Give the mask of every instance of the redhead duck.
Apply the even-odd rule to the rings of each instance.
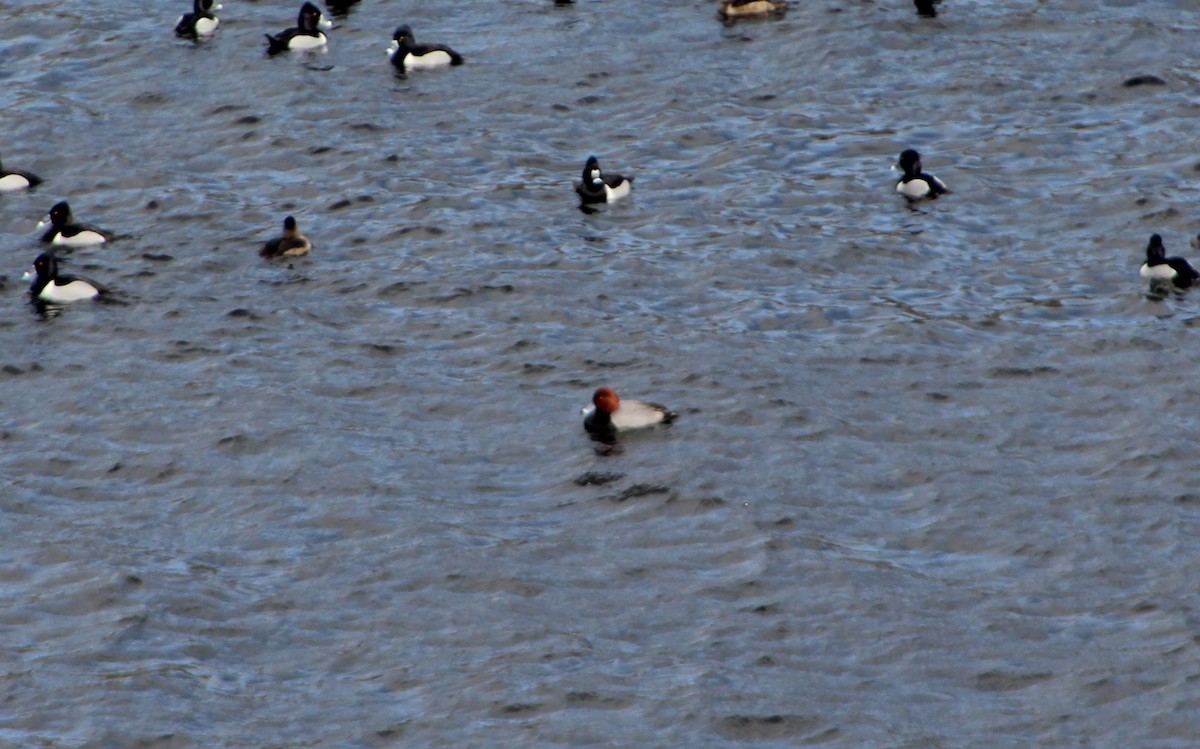
[[[584,428],[590,432],[603,434],[649,427],[654,425],[671,423],[677,414],[658,404],[626,399],[622,401],[611,387],[602,386],[595,391],[592,400],[593,405],[584,409]]]

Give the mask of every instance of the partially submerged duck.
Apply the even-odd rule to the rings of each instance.
[[[41,178],[29,172],[13,169],[6,169],[0,162],[0,191],[10,191],[33,188],[44,181]]]

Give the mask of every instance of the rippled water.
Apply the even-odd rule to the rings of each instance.
[[[153,8],[32,0],[2,7],[0,156],[48,179],[35,193],[0,195],[3,295],[0,611],[0,745],[53,747],[498,746],[1193,747],[1200,722],[1195,451],[1196,296],[1151,300],[1136,273],[1150,232],[1189,255],[1197,193],[1195,41],[1200,11],[1190,2],[944,2],[931,20],[903,1],[797,3],[783,20],[722,26],[709,2],[357,3],[338,24],[326,53],[265,58],[263,34],[293,24],[298,3],[226,1],[217,38],[196,45],[170,33],[184,3]],[[50,320],[35,315],[20,277],[39,250],[33,224],[60,198],[119,240],[65,257],[67,269],[110,285],[121,304],[77,304]],[[601,382],[680,410],[678,424],[604,446],[581,431],[579,409]],[[399,22],[466,55],[465,67],[397,78],[383,54]],[[633,197],[590,215],[579,211],[571,185],[591,152],[609,169],[636,176]],[[894,195],[891,162],[910,146],[955,193],[913,208]],[[261,261],[256,251],[290,212],[314,241],[314,253],[291,263]],[[1157,75],[1165,85],[1122,85],[1136,75]]]

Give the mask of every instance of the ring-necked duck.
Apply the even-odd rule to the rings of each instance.
[[[613,202],[630,194],[633,178],[615,174],[607,174],[602,173],[596,156],[589,156],[582,173],[582,181],[575,186],[576,191],[584,204]]]
[[[213,0],[194,0],[193,7],[193,12],[182,15],[178,20],[175,29],[177,35],[190,38],[207,37],[214,34],[219,24],[214,12],[223,8]]]
[[[415,43],[411,28],[405,24],[397,27],[393,35],[393,40],[388,49],[388,56],[394,66],[401,71],[410,70],[430,69],[454,65],[460,65],[465,61],[462,56],[448,47],[441,45]]]
[[[1154,281],[1168,281],[1180,288],[1188,288],[1200,277],[1200,273],[1185,259],[1181,257],[1166,257],[1164,244],[1160,235],[1156,233],[1150,237],[1146,250],[1147,261],[1139,268],[1139,276]]]
[[[908,198],[914,200],[925,198],[935,198],[950,191],[940,179],[923,171],[920,154],[916,150],[906,149],[900,155],[896,167],[903,171],[903,176],[896,185],[896,191]]]
[[[298,231],[295,219],[291,216],[287,216],[283,223],[283,231],[281,236],[267,241],[261,250],[260,255],[265,258],[300,256],[306,254],[311,248],[311,243],[303,234]]]
[[[40,255],[34,260],[33,279],[30,289],[33,300],[56,304],[64,304],[97,297],[103,292],[97,285],[84,279],[59,274],[56,258],[52,251]]]
[[[111,237],[108,233],[94,226],[75,223],[69,204],[65,201],[60,201],[51,208],[47,216],[38,223],[38,229],[50,225],[40,238],[41,242],[70,247],[86,247],[106,243]]]
[[[297,26],[289,28],[274,36],[266,34],[268,41],[268,54],[272,55],[289,50],[302,50],[319,48],[327,45],[327,38],[320,28],[332,29],[332,23],[324,18],[320,10],[310,2],[305,2],[298,13]]]
[[[22,170],[6,169],[0,163],[0,191],[9,191],[32,188],[41,183],[42,179],[31,173]]]

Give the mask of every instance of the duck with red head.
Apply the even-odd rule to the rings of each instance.
[[[630,430],[671,423],[677,414],[658,404],[626,399],[622,401],[611,387],[601,386],[595,392],[592,400],[593,406],[585,409],[584,429],[593,433],[608,433]]]

